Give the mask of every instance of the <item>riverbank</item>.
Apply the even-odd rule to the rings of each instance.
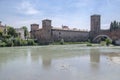
[[[5,44],[1,43],[3,44],[0,44],[0,47],[17,47],[28,46],[46,46],[46,45],[42,45],[34,42],[32,39],[26,40],[22,40],[22,41],[18,39],[19,40],[14,41],[14,44],[12,41],[11,44],[8,46],[4,43]],[[94,47],[99,46],[97,47],[102,46],[116,46],[111,44],[110,45],[106,45],[106,43],[104,42],[98,43],[97,45],[97,43],[83,42],[66,42],[60,43],[62,42],[54,42],[47,45],[69,45],[81,44],[81,45]]]
[[[82,44],[86,46],[94,46],[92,47],[97,46],[116,46],[112,44],[106,45],[106,42],[96,43],[84,42],[65,42],[61,44],[61,42],[54,42],[49,45],[65,45],[78,44]]]

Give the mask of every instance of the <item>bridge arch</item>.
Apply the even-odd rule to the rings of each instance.
[[[111,41],[113,40],[107,35],[99,35],[97,36],[91,41],[96,42],[97,42],[97,43],[101,41],[103,39],[109,39]]]

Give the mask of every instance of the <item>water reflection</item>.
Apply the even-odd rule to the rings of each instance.
[[[119,67],[119,65],[113,65],[115,64],[119,64],[120,62],[120,49],[106,48],[92,48],[86,47],[72,46],[68,46],[65,45],[61,46],[57,46],[37,47],[33,47],[15,48],[7,48],[7,50],[6,52],[6,48],[1,48],[0,51],[0,80],[7,80],[8,78],[12,78],[10,79],[12,80],[14,79],[9,76],[15,76],[16,79],[20,80],[20,77],[23,77],[23,80],[29,79],[32,80],[36,79],[37,80],[41,79],[42,78],[40,77],[45,78],[49,76],[63,76],[63,78],[60,78],[65,80],[65,77],[70,77],[68,78],[75,80],[79,80],[81,76],[82,78],[82,80],[86,79],[86,77],[91,77],[87,80],[92,80],[94,79],[94,75],[101,77],[102,74],[106,75],[111,77],[111,74],[115,76],[116,76],[118,80],[120,77],[117,75],[120,74]],[[106,80],[110,80],[114,78],[112,78],[106,77]],[[109,63],[114,63],[111,65],[109,65]],[[111,71],[113,70],[116,70],[116,72]],[[23,76],[25,75],[31,75],[29,76]],[[112,73],[110,74],[110,72],[114,72]],[[49,80],[51,79],[46,79]],[[102,78],[101,80],[103,80]],[[79,78],[76,78],[77,77]]]
[[[111,52],[106,52],[106,50],[104,51],[100,49],[87,49],[87,53],[85,50],[81,52],[80,51],[82,50],[78,51],[72,50],[72,52],[70,52],[67,50],[59,51],[61,50],[47,49],[47,50],[35,48],[36,49],[30,49],[32,48],[25,49],[17,48],[17,52],[15,47],[15,49],[12,48],[12,52],[11,54],[11,49],[8,51],[4,50],[6,49],[1,49],[0,56],[0,65],[2,65],[2,63],[5,63],[16,60],[17,58],[17,60],[20,59],[24,59],[22,60],[26,59],[27,61],[27,63],[37,62],[38,63],[42,63],[42,66],[48,68],[46,67],[50,67],[52,63],[52,60],[63,59],[78,57],[86,56],[86,58],[88,54],[89,55],[91,66],[93,65],[94,67],[94,64],[99,64],[101,59],[101,56],[106,56],[106,60],[107,59],[112,62],[117,63],[119,63],[120,61],[120,54],[116,52],[113,52],[115,50],[111,50],[113,51]]]
[[[98,51],[96,50],[95,49],[93,53],[93,50],[89,50],[91,51],[90,56],[90,62],[93,63],[99,63],[100,61],[100,55]]]
[[[100,64],[100,56],[99,49],[94,49],[96,50],[91,49],[90,52],[90,59],[91,65],[90,63],[91,67],[91,71],[95,73],[95,75],[97,71],[98,72]]]
[[[42,64],[43,68],[50,68],[52,61],[52,59],[48,57],[43,56],[42,59]]]

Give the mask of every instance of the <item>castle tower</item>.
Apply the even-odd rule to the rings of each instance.
[[[99,15],[92,15],[91,18],[91,31],[97,33],[99,33],[101,24],[101,18],[100,20],[101,16]]]
[[[35,31],[39,29],[39,24],[31,24],[31,29],[30,34],[31,38],[35,39],[36,38]]]
[[[34,31],[39,29],[39,24],[31,24],[31,31]]]
[[[52,28],[51,23],[53,21],[46,19],[44,20],[42,20],[42,25],[43,29],[51,29]]]
[[[52,43],[52,35],[51,28],[52,30],[51,22],[53,21],[46,19],[44,20],[42,20],[42,27],[44,35],[44,41],[43,39],[44,42],[42,43],[49,44],[51,41]]]

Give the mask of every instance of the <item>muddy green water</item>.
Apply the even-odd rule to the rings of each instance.
[[[0,48],[0,80],[120,80],[120,47],[86,47],[83,45],[52,45],[48,46],[41,46],[25,47],[5,48]]]

